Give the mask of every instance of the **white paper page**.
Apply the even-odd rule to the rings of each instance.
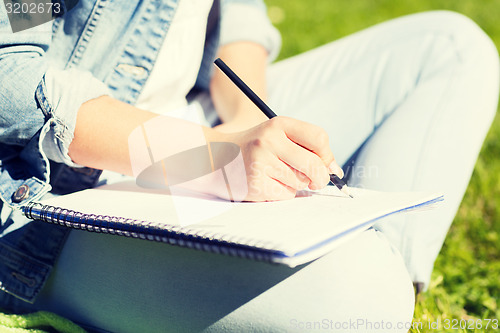
[[[177,191],[175,200],[165,191],[145,189],[138,187],[132,182],[125,182],[82,191],[68,195],[46,200],[44,204],[65,208],[81,212],[121,217],[173,225],[179,225],[179,217],[188,210],[192,214],[197,214],[197,223],[182,228],[192,233],[201,234],[221,240],[229,241],[283,252],[288,257],[304,251],[309,252],[309,256],[318,250],[315,245],[322,242],[324,246],[337,235],[367,222],[388,214],[438,198],[440,195],[414,192],[406,193],[389,193],[350,188],[354,198],[347,197],[331,185],[318,192],[303,191],[293,200],[257,203],[233,203],[197,193]],[[363,230],[371,226],[366,224]],[[222,213],[214,216],[217,211]],[[182,205],[175,204],[182,201]]]

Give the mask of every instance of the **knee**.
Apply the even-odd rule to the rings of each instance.
[[[371,229],[350,240],[330,253],[300,269],[295,273],[211,326],[208,331],[223,331],[226,327],[237,328],[242,331],[254,330],[265,331],[280,331],[301,332],[307,330],[326,330],[334,332],[385,332],[407,332],[412,320],[414,307],[414,297],[412,284],[401,257],[380,232]]]
[[[432,11],[422,14],[423,26],[434,26],[437,33],[443,33],[448,36],[455,47],[458,54],[462,61],[474,61],[475,66],[486,63],[490,69],[489,73],[495,73],[498,77],[499,58],[497,49],[490,37],[483,31],[479,25],[470,18],[460,13],[450,11],[443,10],[439,11]]]
[[[383,331],[406,332],[412,321],[415,303],[413,285],[401,255],[389,242],[382,233],[372,229],[368,231],[373,235],[365,235],[364,244],[364,256],[355,263],[364,267],[364,282],[360,281],[356,286],[358,297],[362,298],[361,306],[357,308],[357,319],[366,331]]]
[[[438,13],[444,24],[448,29],[457,54],[458,61],[455,68],[458,73],[466,73],[468,81],[465,85],[476,87],[468,89],[469,97],[472,100],[473,91],[476,91],[475,95],[477,99],[475,105],[476,123],[489,126],[496,112],[500,77],[500,61],[497,49],[490,37],[471,19],[461,14],[448,11],[440,11]],[[470,113],[470,110],[463,110]],[[479,121],[481,118],[484,122]]]
[[[379,332],[383,331],[400,332],[408,332],[407,328],[412,322],[414,307],[414,293],[412,283],[400,254],[392,247],[383,234],[371,229],[364,232],[318,262],[324,267],[330,266],[333,271],[329,281],[330,285],[320,282],[322,293],[316,295],[315,300],[318,312],[322,312],[323,318],[331,318],[334,331],[343,331],[347,328],[367,332]],[[317,274],[322,274],[328,276],[328,273],[318,271]]]
[[[423,69],[420,78],[424,80],[440,76],[447,79],[446,84],[453,92],[461,92],[458,96],[463,103],[456,111],[462,110],[464,116],[469,118],[472,107],[475,111],[476,117],[475,124],[483,129],[485,124],[489,127],[497,108],[497,104],[500,74],[500,66],[498,53],[495,45],[489,37],[474,21],[462,14],[450,11],[433,11],[425,13],[415,14],[409,23],[423,35],[422,44],[418,46],[422,51]]]

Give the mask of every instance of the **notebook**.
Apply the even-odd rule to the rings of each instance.
[[[137,238],[208,251],[282,264],[294,267],[320,257],[385,217],[393,214],[432,206],[444,198],[439,194],[414,192],[402,193],[392,193],[350,188],[354,198],[350,198],[331,185],[320,191],[299,191],[295,199],[283,201],[252,203],[248,202],[231,202],[194,192],[177,190],[174,195],[165,190],[144,189],[130,181],[103,186],[28,204],[22,211],[28,218],[82,230]]]

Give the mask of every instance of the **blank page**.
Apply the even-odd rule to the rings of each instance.
[[[276,251],[276,261],[294,266],[315,258],[327,252],[351,236],[368,228],[384,216],[441,200],[442,195],[416,192],[400,193],[379,192],[355,188],[349,188],[354,198],[347,197],[334,186],[329,186],[320,191],[300,191],[293,200],[256,203],[245,202],[233,203],[197,193],[176,189],[175,196],[166,191],[143,189],[131,182],[124,182],[82,191],[46,200],[41,203],[87,213],[115,216],[179,226],[180,232],[202,235],[219,240],[232,242],[269,250]]]

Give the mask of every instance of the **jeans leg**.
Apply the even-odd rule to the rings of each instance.
[[[372,325],[381,321],[394,323],[393,332],[406,332],[406,329],[395,330],[397,322],[411,323],[414,302],[412,285],[401,257],[380,232],[370,229],[316,261],[293,269],[280,265],[275,265],[129,238],[78,231],[72,231],[48,283],[42,291],[32,309],[53,311],[95,331],[128,332],[256,332],[303,331],[300,323],[329,321],[345,323],[353,322],[359,325],[357,332],[381,332]],[[349,332],[352,327],[323,323],[332,327],[330,331]]]
[[[496,111],[498,96],[498,55],[490,40],[471,22],[461,17],[445,16],[441,19],[449,30],[448,38],[433,46],[428,62],[430,70],[425,72],[415,90],[380,127],[362,150],[357,161],[358,167],[375,166],[380,172],[376,175],[353,175],[353,183],[368,187],[387,190],[432,190],[444,193],[445,201],[441,208],[419,215],[397,216],[376,226],[401,250],[413,280],[428,284],[434,263],[466,189],[482,144]]]
[[[270,98],[277,112],[317,123],[330,133],[332,150],[341,165],[365,142],[352,168],[350,185],[388,191],[437,191],[445,194],[445,203],[437,210],[420,214],[395,216],[376,225],[402,253],[413,280],[428,283],[434,262],[466,188],[482,143],[496,111],[499,79],[498,55],[492,42],[473,22],[459,14],[443,11],[412,15],[381,24],[333,43],[277,64],[269,70],[270,82]]]

